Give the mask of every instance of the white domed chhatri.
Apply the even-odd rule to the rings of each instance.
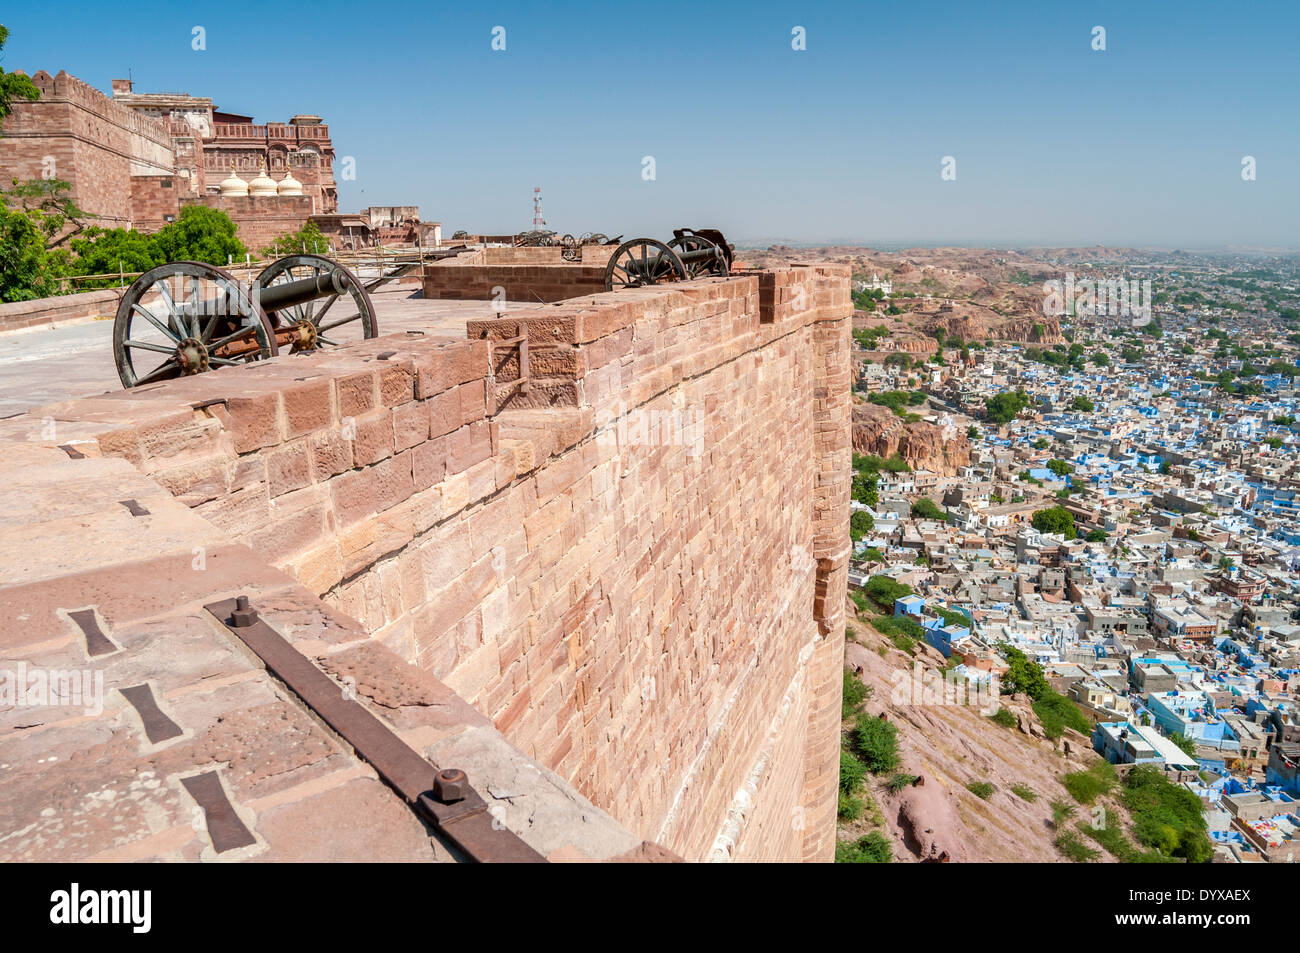
[[[248,195],[253,196],[275,196],[279,193],[277,183],[266,174],[265,162],[263,163],[259,174],[248,183]]]
[[[249,192],[249,187],[247,182],[236,175],[234,163],[232,161],[231,173],[229,177],[221,182],[219,186],[220,190],[222,196],[247,196]]]
[[[293,176],[290,170],[278,184],[278,194],[282,196],[301,196],[303,193],[302,188],[302,183]]]

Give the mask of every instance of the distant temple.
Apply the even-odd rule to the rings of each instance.
[[[873,273],[870,281],[865,281],[861,280],[857,281],[855,290],[859,291],[876,290],[880,290],[886,295],[892,295],[892,283],[888,278],[881,280],[877,274]]]

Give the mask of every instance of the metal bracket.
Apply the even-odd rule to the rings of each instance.
[[[204,608],[260,658],[268,671],[286,685],[299,699],[355,750],[357,756],[369,763],[386,783],[473,862],[545,862],[545,858],[488,814],[486,801],[470,786],[463,770],[437,768],[410,746],[360,702],[346,696],[341,687],[262,619],[244,596],[207,604]]]

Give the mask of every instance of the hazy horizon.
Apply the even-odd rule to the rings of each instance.
[[[1300,246],[1232,245],[1209,246],[1183,245],[1138,245],[1110,242],[1051,241],[1044,240],[1007,242],[1002,240],[918,239],[909,240],[887,239],[872,240],[843,238],[817,239],[766,238],[728,237],[737,247],[755,249],[778,245],[813,248],[842,246],[849,247],[862,247],[884,252],[895,252],[912,248],[959,248],[1016,251],[1059,248],[1097,248],[1146,252],[1183,252],[1201,254],[1275,255],[1300,255]]]

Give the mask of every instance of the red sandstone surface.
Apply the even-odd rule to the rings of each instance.
[[[11,707],[0,724],[0,764],[7,796],[0,818],[0,854],[11,857],[212,859],[214,844],[187,821],[195,801],[182,779],[213,772],[254,841],[234,849],[236,859],[441,858],[402,804],[200,610],[205,603],[248,592],[299,652],[357,696],[432,763],[463,766],[504,809],[507,827],[552,859],[684,857],[689,860],[830,860],[833,849],[850,467],[848,274],[834,266],[780,270],[590,296],[470,323],[461,337],[404,334],[51,405],[0,421],[0,466],[9,500],[0,523],[0,663],[102,669],[110,688],[102,711],[61,718]],[[147,683],[182,735],[153,745],[118,688]],[[117,650],[97,656],[68,613],[93,611]],[[348,830],[334,854],[310,835],[322,815]],[[532,370],[525,390],[513,337],[527,330]],[[348,803],[366,804],[366,817],[345,818]]]

